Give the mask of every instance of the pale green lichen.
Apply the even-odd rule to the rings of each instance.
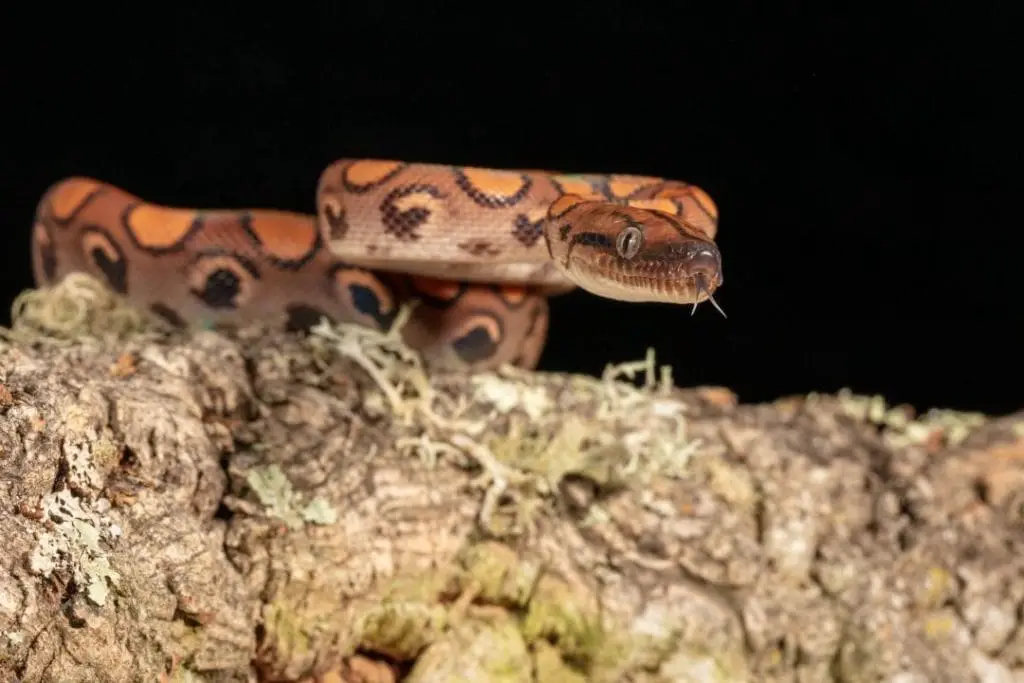
[[[292,530],[301,528],[304,522],[322,525],[334,524],[337,520],[338,514],[324,499],[317,497],[308,502],[304,503],[301,496],[295,491],[287,477],[278,465],[273,464],[267,467],[250,469],[246,475],[247,483],[270,515],[282,521]]]
[[[66,490],[45,495],[41,502],[43,513],[52,521],[53,529],[40,535],[29,557],[29,566],[32,571],[46,578],[59,568],[69,569],[75,584],[79,586],[90,601],[100,606],[106,603],[111,584],[116,586],[121,576],[113,567],[104,545],[113,542],[119,536],[119,530],[108,523],[98,511]]]
[[[415,452],[432,466],[439,457],[466,457],[480,465],[489,481],[479,520],[492,534],[503,535],[529,529],[536,504],[523,498],[516,505],[524,517],[518,521],[495,515],[498,498],[512,487],[537,495],[552,494],[567,473],[587,475],[599,482],[645,482],[657,476],[687,477],[690,459],[703,448],[700,440],[688,438],[684,404],[665,398],[672,389],[671,367],[657,367],[652,349],[643,360],[608,366],[600,379],[572,377],[573,394],[579,402],[598,406],[595,415],[576,415],[558,404],[543,382],[522,382],[523,371],[510,367],[472,377],[472,395],[453,399],[434,387],[421,358],[401,341],[398,324],[386,333],[355,325],[334,325],[324,321],[312,329],[314,350],[322,354],[329,348],[365,369],[380,393],[368,392],[363,404],[372,404],[375,395],[394,421],[411,432],[396,437],[396,445],[401,452]],[[508,427],[503,433],[488,429],[500,417]],[[489,411],[468,418],[467,407]],[[408,310],[404,308],[399,320],[407,319]]]
[[[3,335],[12,340],[29,340],[56,345],[67,345],[80,342],[87,337],[110,342],[117,342],[144,332],[167,328],[157,318],[137,308],[97,279],[83,273],[71,273],[52,287],[24,291],[15,298],[11,307],[12,328],[3,330]]]
[[[67,438],[62,444],[62,454],[67,470],[68,481],[73,486],[80,488],[98,489],[103,487],[104,473],[110,469],[121,456],[121,450],[110,437],[91,434],[79,438]],[[64,419],[69,422],[74,418],[65,414]]]
[[[515,469],[537,475],[544,491],[551,491],[567,473],[580,471],[584,468],[586,457],[583,446],[586,439],[593,435],[586,421],[574,416],[567,416],[553,433],[537,428],[535,424],[525,420],[512,420],[508,431],[504,433],[494,433],[486,442],[498,461]]]
[[[305,522],[320,525],[330,525],[336,523],[338,518],[338,512],[323,498],[317,497],[301,508],[300,513]]]
[[[959,445],[975,430],[985,424],[989,418],[982,413],[944,409],[932,409],[915,418],[911,417],[907,408],[899,406],[890,407],[883,396],[877,395],[868,396],[858,395],[845,388],[838,392],[837,397],[845,413],[857,420],[869,422],[884,428],[883,437],[894,448],[925,444],[937,434],[950,446]],[[819,394],[811,394],[810,397],[819,398]]]
[[[496,373],[485,373],[472,376],[471,384],[477,397],[483,401],[492,405],[499,413],[509,413],[517,409],[525,412],[526,416],[533,420],[539,420],[551,413],[555,406],[548,392],[542,387],[526,385],[521,382],[512,381]]]

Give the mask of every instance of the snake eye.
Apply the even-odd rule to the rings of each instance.
[[[616,242],[616,248],[619,255],[625,259],[631,259],[636,256],[643,244],[643,233],[639,228],[633,225],[629,225],[618,234]]]

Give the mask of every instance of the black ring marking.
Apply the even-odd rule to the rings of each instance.
[[[307,332],[314,326],[320,322],[322,318],[327,318],[329,322],[334,322],[334,318],[320,308],[304,304],[291,304],[286,308],[288,316],[286,326],[286,330],[290,332]]]
[[[252,227],[253,217],[251,211],[242,211],[239,216],[239,222],[243,230],[267,261],[279,268],[290,271],[296,271],[310,263],[318,254],[323,246],[323,238],[319,230],[314,230],[314,240],[309,250],[303,255],[296,259],[288,259],[277,256],[271,251],[265,248],[257,233]]]
[[[348,223],[346,210],[344,204],[333,199],[330,201],[322,201],[321,204],[320,216],[321,224],[326,223],[328,227],[328,234],[331,240],[342,240],[347,234],[350,227]],[[328,190],[324,192],[329,196],[331,192]],[[337,213],[335,213],[334,205],[337,205]]]
[[[86,195],[68,215],[66,218],[58,218],[54,212],[52,194],[39,213],[45,213],[55,223],[58,228],[64,228],[75,220],[84,208],[93,202],[97,197],[108,192],[111,188],[108,186],[100,184]]]
[[[389,329],[397,316],[397,311],[385,312],[382,306],[382,302],[373,289],[357,283],[351,283],[347,285],[351,300],[357,311],[375,320],[383,330]]]
[[[164,320],[173,326],[179,328],[185,328],[187,324],[183,317],[173,309],[161,303],[155,303],[150,306],[150,311]]]
[[[202,231],[204,226],[201,214],[196,214],[190,226],[181,236],[178,240],[169,246],[163,247],[156,247],[149,245],[144,245],[138,241],[135,230],[130,220],[131,213],[146,202],[134,201],[125,206],[120,215],[120,222],[123,230],[136,248],[145,253],[160,255],[180,252],[184,250],[189,240]]]
[[[239,304],[236,300],[241,293],[244,277],[227,267],[218,265],[215,269],[203,275],[202,290],[190,286],[189,291],[209,307],[215,309],[237,309]],[[261,277],[258,267],[250,260],[236,253],[219,249],[204,252],[197,257],[189,267],[189,273],[197,272],[203,262],[209,259],[226,258],[231,263],[236,264],[246,271],[252,280],[259,281]]]
[[[473,202],[482,207],[493,209],[513,206],[521,202],[529,192],[533,184],[532,178],[525,174],[518,174],[523,182],[519,190],[511,196],[498,196],[487,194],[475,185],[461,168],[453,168],[452,172],[456,184]]]
[[[418,193],[425,193],[436,199],[445,197],[444,193],[435,186],[424,184],[414,184],[396,188],[389,192],[379,206],[382,221],[387,232],[396,238],[404,241],[421,239],[416,230],[428,221],[431,213],[428,208],[419,206],[402,211],[397,208],[396,203],[399,199]]]
[[[561,196],[572,195],[579,195],[579,192],[567,190],[564,185],[555,178],[553,176],[550,181]],[[599,193],[600,191],[590,179],[586,178],[575,178],[578,180],[586,184],[591,192]]]
[[[514,223],[514,227],[511,232],[512,236],[523,245],[527,247],[533,247],[536,243],[543,235],[543,226],[546,218],[542,218],[536,221],[530,221],[528,217],[524,214],[518,214],[515,218]]]
[[[80,239],[83,252],[94,266],[100,271],[110,287],[118,293],[124,295],[128,294],[127,271],[127,261],[121,247],[115,240],[111,238],[108,232],[99,226],[90,224],[83,227]],[[105,244],[115,252],[116,257],[113,261],[104,250],[97,248],[87,248],[87,238],[94,235],[99,236]]]
[[[402,172],[408,168],[409,163],[399,163],[393,170],[376,180],[368,184],[355,184],[348,179],[348,173],[350,168],[358,164],[365,163],[365,160],[354,160],[343,165],[340,172],[341,183],[345,190],[354,194],[364,194],[392,180]]]
[[[505,331],[500,318],[496,317],[485,311],[477,311],[475,315],[486,318],[495,324],[499,332],[499,339],[493,339],[484,325],[474,326],[471,330],[450,342],[451,347],[462,361],[469,363],[478,363],[494,356],[500,348],[501,342],[505,337]]]
[[[339,273],[343,271],[352,271],[366,273],[361,269],[355,269],[344,263],[336,263],[329,268],[327,273],[328,289],[334,297],[346,297],[357,312],[375,321],[382,330],[389,330],[399,312],[399,307],[392,305],[387,311],[377,292],[372,288],[356,280],[349,280],[343,276],[339,277]],[[395,301],[394,292],[378,279],[379,285],[387,290]],[[338,287],[343,287],[345,292],[338,291]]]

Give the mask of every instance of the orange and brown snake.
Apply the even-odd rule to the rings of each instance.
[[[419,300],[401,336],[431,364],[476,372],[508,363],[529,369],[536,368],[548,331],[548,297],[577,287],[616,300],[694,304],[709,300],[722,282],[721,256],[715,242],[719,210],[704,191],[687,183],[646,176],[603,174],[567,175],[538,171],[517,171],[367,159],[342,159],[325,168],[318,183],[315,216],[272,210],[200,210],[154,205],[107,183],[76,176],[51,185],[38,205],[32,238],[33,272],[38,285],[47,286],[76,271],[92,274],[132,302],[177,325],[231,325],[260,318],[277,318],[292,328],[305,328],[324,317],[337,322],[354,322],[386,330],[405,301]]]

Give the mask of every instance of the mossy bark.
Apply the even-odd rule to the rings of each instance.
[[[232,333],[172,333],[110,322],[110,308],[79,296],[87,308],[55,328],[52,302],[24,312],[0,353],[0,682],[321,680],[326,681],[801,681],[1023,681],[1024,672],[1024,414],[995,418],[939,412],[920,418],[851,395],[796,397],[762,405],[741,405],[726,389],[677,390],[643,362],[641,387],[612,372],[606,379],[515,372],[473,377],[431,374],[390,337],[324,327],[306,336],[253,328]]]

